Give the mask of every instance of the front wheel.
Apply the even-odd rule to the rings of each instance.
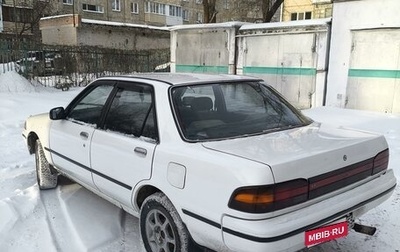
[[[147,252],[187,252],[189,244],[189,236],[188,232],[175,208],[166,196],[162,193],[155,193],[147,198],[144,202],[140,214],[140,229],[145,248]]]
[[[35,145],[35,154],[36,168],[37,182],[40,190],[47,189],[51,189],[56,187],[57,185],[58,175],[57,173],[48,162],[46,158],[44,153],[43,148],[39,139],[37,139]]]

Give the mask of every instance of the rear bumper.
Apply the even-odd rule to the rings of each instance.
[[[388,170],[386,173],[372,180],[353,189],[306,207],[300,209],[293,212],[268,219],[256,220],[247,220],[225,215],[222,219],[222,223],[223,239],[226,246],[233,251],[295,251],[305,247],[305,231],[319,227],[335,221],[351,213],[354,217],[358,217],[388,199],[396,186],[396,179],[392,170]]]

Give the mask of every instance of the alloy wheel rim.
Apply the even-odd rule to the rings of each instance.
[[[148,214],[146,218],[146,236],[152,251],[155,252],[172,252],[176,251],[177,244],[176,237],[173,231],[172,225],[168,218],[166,217],[164,213],[156,209],[152,209]]]

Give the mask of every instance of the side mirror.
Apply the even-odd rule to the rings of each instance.
[[[65,111],[63,107],[57,107],[52,109],[51,109],[49,113],[49,116],[51,120],[56,120],[65,119],[66,115],[65,116]]]

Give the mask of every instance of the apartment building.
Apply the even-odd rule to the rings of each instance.
[[[98,20],[110,21],[128,23],[153,25],[158,26],[168,26],[193,23],[202,22],[202,18],[203,8],[202,1],[196,0],[157,0],[153,1],[137,0],[59,0],[58,6],[56,6],[56,14],[79,14],[82,18]]]
[[[23,37],[30,37],[34,35],[37,30],[38,26],[33,25],[34,10],[34,6],[37,7],[35,10],[43,9],[41,7],[43,1],[35,2],[35,4],[33,0],[0,0],[0,38],[12,38],[16,36]]]
[[[47,0],[0,0],[0,39],[20,39],[27,38],[33,39],[38,37],[39,28],[39,21],[41,17],[69,14],[77,14],[85,19],[119,22],[131,24],[142,24],[158,26],[168,26],[184,24],[203,23],[203,7],[202,0],[152,0],[148,1],[144,0]]]
[[[203,0],[0,0],[0,39],[19,40],[29,39],[40,40],[39,22],[40,18],[51,16],[58,16],[66,14],[74,15],[78,15],[83,19],[107,21],[133,24],[159,26],[169,26],[187,24],[204,23],[204,17]],[[250,22],[258,22],[262,21],[261,0],[249,0],[245,1],[235,0],[217,0],[215,8],[215,22],[239,21]],[[280,11],[278,11],[273,21],[279,21],[279,17]]]
[[[332,0],[285,0],[282,5],[282,21],[306,20],[307,19],[316,19],[327,18],[332,16]]]

